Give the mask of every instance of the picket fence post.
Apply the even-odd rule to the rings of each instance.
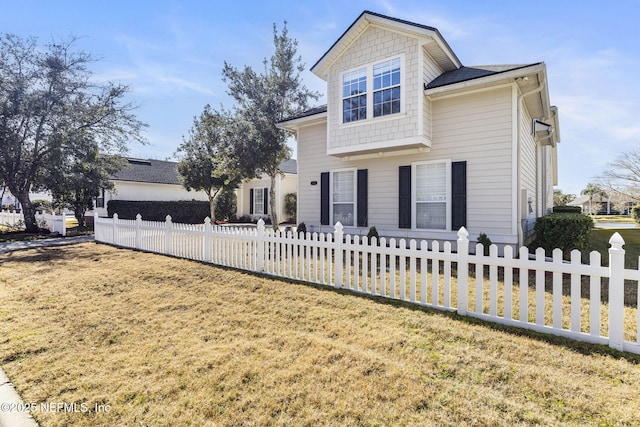
[[[624,241],[620,234],[616,231],[609,241],[611,246],[609,249],[609,347],[623,352],[624,342],[624,272],[625,250],[623,249]]]
[[[172,232],[173,226],[172,219],[170,215],[167,215],[165,221],[165,254],[167,255],[171,255],[173,251]]]
[[[204,225],[203,248],[203,258],[205,262],[212,262],[212,233],[213,231],[210,218],[206,217],[204,221]]]
[[[334,287],[342,287],[343,283],[343,238],[344,234],[343,229],[343,225],[338,221],[334,227]]]
[[[140,213],[136,215],[135,238],[135,248],[140,250],[141,246],[141,230],[142,218]]]
[[[256,267],[257,271],[264,271],[264,242],[265,228],[265,224],[264,219],[260,218],[257,223],[256,235],[257,237],[256,243],[257,245],[257,254]]]
[[[118,214],[116,213],[114,213],[112,219],[112,243],[116,245],[117,228]]]
[[[465,227],[461,227],[457,234],[458,235],[457,246],[457,257],[458,261],[457,265],[458,275],[458,300],[457,304],[458,306],[457,310],[459,315],[466,315],[468,308],[468,274],[469,266],[468,262],[469,250],[469,242],[468,238],[469,234]]]

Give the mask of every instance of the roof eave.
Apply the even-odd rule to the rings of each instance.
[[[364,11],[333,44],[323,55],[310,69],[315,75],[326,81],[328,77],[328,69],[338,56],[333,55],[337,48],[342,53],[358,37],[351,37],[355,32],[363,33],[369,25],[381,25],[392,26],[401,31],[421,34],[419,36],[434,42],[445,55],[447,59],[446,64],[439,64],[443,69],[447,70],[461,67],[462,64],[439,31],[435,28],[394,18],[368,11]]]
[[[303,127],[317,124],[321,123],[326,122],[327,118],[327,111],[322,112],[294,119],[280,122],[276,124],[278,128],[295,132],[297,130]]]
[[[456,83],[436,87],[429,89],[424,89],[424,95],[428,96],[432,96],[474,87],[493,83],[497,83],[506,80],[510,80],[535,73],[545,72],[544,62],[539,63],[513,70],[475,78]]]

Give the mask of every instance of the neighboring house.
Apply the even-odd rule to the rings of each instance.
[[[96,200],[96,210],[100,216],[107,216],[107,204],[110,199],[137,201],[145,200],[162,201],[197,200],[208,201],[206,193],[194,191],[188,191],[181,185],[176,168],[177,162],[146,159],[127,158],[128,164],[122,169],[111,177],[115,188],[115,191],[103,190],[102,196]]]
[[[495,244],[522,245],[531,234],[535,218],[547,214],[553,206],[553,187],[557,180],[556,145],[559,141],[558,111],[550,105],[545,63],[465,67],[436,28],[364,11],[310,70],[327,83],[327,104],[281,122],[281,127],[295,132],[298,144],[298,222],[305,222],[309,231],[330,232],[339,220],[347,233],[364,234],[374,225],[380,235],[455,241],[460,227],[466,226],[472,240],[484,231]]]
[[[237,203],[237,216],[239,217],[248,215],[253,219],[263,218],[271,214],[269,199],[269,190],[271,183],[269,176],[263,175],[262,177],[243,183],[238,189],[237,194],[238,198]],[[275,186],[275,194],[278,201],[277,205],[279,222],[284,222],[290,219],[286,214],[285,207],[285,196],[289,193],[297,193],[297,162],[294,158],[283,162],[280,166],[281,174],[276,177]]]
[[[166,201],[193,200],[208,201],[207,195],[200,191],[188,191],[181,185],[176,167],[178,162],[144,159],[127,158],[128,165],[111,177],[116,191],[103,191],[102,197],[96,200],[96,210],[100,216],[107,216],[107,202],[112,199],[123,200],[143,200]],[[269,178],[262,177],[243,183],[237,191],[237,216],[248,215],[256,218],[269,216],[268,199],[267,193],[270,183]],[[285,220],[283,196],[289,192],[296,192],[296,160],[289,160],[280,165],[284,175],[276,177],[276,196],[279,201],[279,218]]]

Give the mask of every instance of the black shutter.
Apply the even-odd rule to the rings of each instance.
[[[411,166],[400,166],[399,169],[399,228],[411,228]]]
[[[452,162],[452,178],[452,229],[455,231],[466,225],[467,217],[466,219],[467,189],[467,184],[466,161],[461,161],[459,162]]]
[[[368,227],[368,169],[357,170],[357,227]]]
[[[263,202],[264,200],[263,208],[263,212],[266,216],[268,213],[268,207],[269,205],[268,200],[269,192],[269,188],[264,188],[263,191],[264,191],[263,195],[264,193]]]
[[[254,212],[254,189],[250,189],[250,212],[248,213],[253,214]]]
[[[320,218],[320,223],[323,225],[330,225],[329,216],[329,179],[329,172],[322,172],[321,175],[321,195]]]

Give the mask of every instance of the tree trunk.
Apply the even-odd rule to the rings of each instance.
[[[215,206],[217,197],[220,193],[220,189],[216,191],[208,191],[207,194],[209,200],[210,206],[210,219],[212,224],[215,224]]]
[[[272,226],[275,232],[279,229],[278,225],[277,204],[275,186],[276,174],[270,176],[269,204],[271,210]]]
[[[75,207],[74,208],[74,215],[78,223],[79,230],[81,228],[86,228],[85,215],[86,211],[83,209],[77,206]],[[64,209],[62,212],[64,216]]]
[[[26,232],[31,233],[37,233],[39,230],[35,217],[35,211],[30,200],[28,192],[18,192],[15,195],[22,207],[22,211],[24,218],[25,224],[25,228]]]

